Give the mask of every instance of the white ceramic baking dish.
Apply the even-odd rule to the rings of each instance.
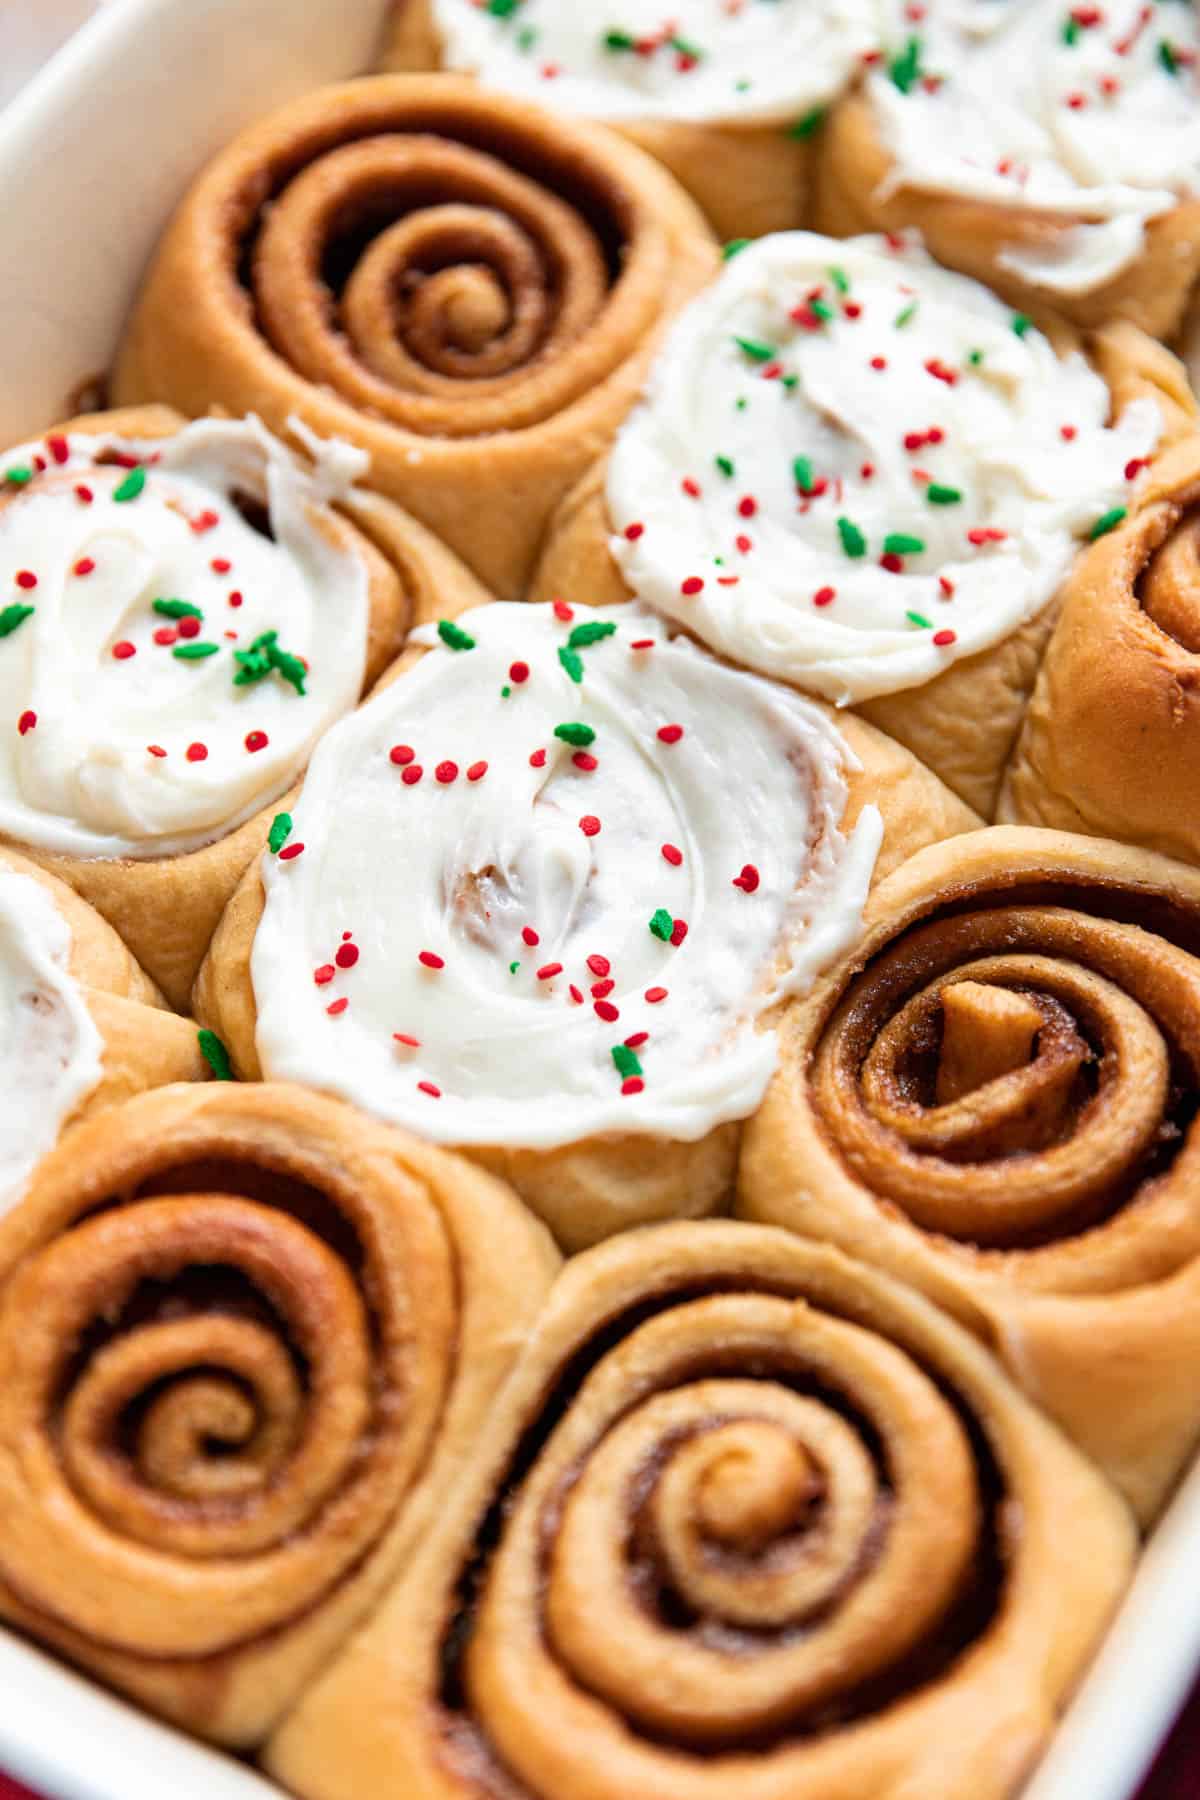
[[[368,68],[390,0],[113,0],[0,119],[0,444],[19,442],[65,414],[82,385],[106,367],[148,254],[193,171],[242,124],[309,88]],[[1200,1666],[1200,1461],[1152,1540],[1126,1606],[1024,1800],[1129,1800]],[[163,1800],[163,1796],[230,1800],[278,1800],[278,1790],[242,1767],[151,1721],[8,1634],[0,1632],[0,1768],[61,1800]]]

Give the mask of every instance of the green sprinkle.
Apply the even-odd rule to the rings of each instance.
[[[915,316],[919,308],[919,302],[914,300],[901,310],[893,320],[894,328],[904,328]]]
[[[900,92],[907,95],[922,76],[921,59],[921,39],[916,36],[911,36],[899,56],[893,60],[889,68],[889,74],[893,83]]]
[[[604,33],[602,41],[605,49],[612,52],[620,52],[632,50],[635,46],[635,38],[629,33],[615,28]]]
[[[924,540],[912,535],[903,533],[889,533],[884,540],[884,553],[890,555],[920,554],[926,547]]]
[[[494,17],[503,18],[510,18],[522,3],[522,0],[487,0],[486,11]]]
[[[671,914],[665,909],[658,908],[649,922],[649,929],[652,934],[664,942],[670,942],[674,926],[674,921]]]
[[[190,641],[175,646],[171,654],[177,659],[187,661],[197,661],[204,660],[219,653],[221,645],[200,641]]]
[[[292,816],[286,812],[282,812],[274,817],[268,835],[268,848],[272,854],[277,854],[287,841],[293,828]]]
[[[814,485],[814,473],[811,460],[806,456],[799,456],[794,459],[792,467],[795,483],[802,493],[807,494],[811,493]]]
[[[718,471],[727,478],[733,478],[736,472],[733,460],[724,455],[717,455],[714,460]]]
[[[274,672],[294,687],[298,694],[304,695],[307,670],[301,659],[281,649],[277,643],[277,631],[269,630],[256,637],[247,651],[234,651],[234,658],[239,667],[234,679],[234,686],[247,686],[264,679]]]
[[[931,621],[923,615],[914,611],[907,611],[905,616],[913,625],[923,629],[931,629]]]
[[[1115,506],[1103,514],[1094,524],[1089,534],[1090,541],[1095,541],[1118,527],[1126,517],[1128,509],[1124,506]]]
[[[268,653],[273,670],[292,686],[299,695],[305,695],[305,682],[307,671],[303,662],[297,657],[286,652],[272,648]]]
[[[827,322],[833,319],[834,315],[832,307],[825,301],[818,297],[809,301],[809,310],[817,317]]]
[[[688,40],[675,35],[669,40],[671,48],[675,50],[679,55],[693,59],[697,62],[703,59],[705,53],[700,46]]]
[[[532,26],[525,26],[520,29],[515,38],[515,43],[518,50],[527,53],[533,49],[537,42],[539,34],[537,29]]]
[[[867,541],[861,530],[848,518],[838,517],[837,526],[843,550],[848,557],[859,558],[865,555],[867,550]]]
[[[742,93],[750,91],[753,83],[748,79],[742,78],[735,83],[735,91]]]
[[[1032,320],[1027,316],[1021,313],[1017,313],[1012,316],[1011,325],[1012,330],[1019,338],[1023,338],[1032,327]]]
[[[578,653],[566,646],[560,646],[557,653],[561,665],[571,680],[578,684],[582,683],[584,675],[584,666],[581,658]]]
[[[1169,75],[1177,77],[1179,65],[1176,54],[1171,44],[1166,40],[1160,40],[1157,49],[1157,57],[1160,64]]]
[[[723,260],[726,262],[730,261],[749,245],[753,241],[745,237],[731,239],[723,246],[722,253]]]
[[[823,123],[826,115],[826,107],[816,106],[804,114],[786,128],[785,135],[794,139],[804,140],[813,135]]]
[[[616,632],[616,624],[610,621],[592,621],[574,627],[568,637],[568,647],[573,650],[584,648],[608,638]]]
[[[29,467],[16,466],[5,471],[5,481],[12,485],[19,486],[27,484],[32,480],[34,471]]]
[[[1082,28],[1078,20],[1073,17],[1068,17],[1061,28],[1061,38],[1065,45],[1072,46],[1076,45],[1080,37]]]
[[[129,502],[135,499],[143,492],[147,477],[145,468],[140,466],[130,470],[114,491],[113,500],[117,503]]]
[[[553,735],[566,743],[578,748],[585,748],[595,741],[596,734],[593,728],[584,723],[576,722],[566,722],[555,727]]]
[[[735,336],[734,341],[747,357],[756,362],[763,363],[770,361],[778,354],[775,347],[762,341]]]
[[[951,487],[931,482],[926,489],[926,498],[930,504],[940,506],[951,505],[960,503],[963,497],[961,490]]]
[[[977,348],[969,351],[967,360],[971,367],[980,367],[984,361],[984,352]]]
[[[501,697],[506,699],[511,696],[512,689],[510,685],[506,684],[500,689]]]
[[[784,389],[790,392],[794,390],[799,384],[800,377],[795,374],[789,374],[782,377],[781,384]]]
[[[152,601],[152,610],[161,616],[176,620],[187,617],[203,619],[202,610],[193,604],[180,599],[170,598],[159,598]]]
[[[438,634],[442,642],[449,648],[456,651],[467,651],[475,648],[476,640],[451,620],[440,620],[437,627]]]
[[[235,1079],[228,1051],[219,1036],[211,1030],[201,1028],[197,1035],[199,1049],[216,1079],[220,1081],[231,1081]]]
[[[736,410],[740,412],[747,410],[749,402],[745,396],[739,396],[735,403]]]
[[[643,1075],[642,1067],[636,1053],[626,1045],[620,1044],[612,1048],[611,1053],[613,1062],[619,1075],[624,1078]]]
[[[510,974],[514,974],[518,972],[521,966],[520,961],[512,961],[509,966],[509,970]]]
[[[9,636],[35,611],[34,606],[21,603],[12,603],[0,610],[0,639]]]
[[[837,266],[831,266],[828,270],[829,277],[837,291],[844,295],[850,292],[851,283],[844,270]]]

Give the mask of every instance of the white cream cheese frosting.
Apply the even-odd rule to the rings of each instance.
[[[479,74],[488,84],[577,114],[609,120],[648,118],[719,122],[804,121],[810,109],[829,103],[845,87],[877,40],[871,0],[678,0],[614,0],[604,8],[555,0],[509,0],[489,5],[470,0],[434,0],[446,68]]]
[[[1178,0],[1108,0],[1102,5],[1057,5],[1045,0],[931,0],[915,9],[899,0],[880,0],[882,59],[872,70],[867,89],[883,142],[895,161],[889,192],[902,186],[977,200],[998,208],[1032,210],[1069,226],[1044,253],[1013,249],[999,258],[1004,266],[1052,292],[1086,294],[1116,277],[1140,255],[1147,223],[1200,191],[1200,94],[1196,88],[1200,25],[1193,7]]]
[[[979,283],[936,266],[918,245],[872,238],[842,241],[789,232],[743,249],[674,326],[652,371],[645,398],[620,430],[606,481],[614,557],[634,594],[733,659],[844,704],[920,685],[952,665],[1003,640],[1050,602],[1081,542],[1117,523],[1162,427],[1156,403],[1138,400],[1110,427],[1108,388],[1079,353],[1060,358],[1046,338]]]
[[[321,525],[328,482],[253,420],[194,422],[168,438],[133,442],[108,435],[54,435],[0,456],[0,831],[17,842],[75,855],[153,857],[189,850],[225,834],[288,788],[323,731],[358,700],[365,668],[369,604],[366,566]]]
[[[415,665],[331,731],[316,751],[280,853],[264,857],[265,908],[251,956],[260,1061],[267,1078],[304,1081],[447,1144],[554,1148],[601,1132],[641,1132],[692,1140],[758,1106],[776,1063],[774,1036],[754,1023],[777,995],[803,986],[856,936],[883,826],[869,807],[848,841],[841,832],[849,752],[825,713],[796,694],[719,663],[637,606],[573,610],[557,605],[489,604],[415,638],[431,647]]]
[[[47,893],[31,878],[0,865],[0,1118],[0,1215],[18,1200],[38,1159],[52,1148],[65,1121],[100,1080],[102,1039],[70,970],[71,932]]]

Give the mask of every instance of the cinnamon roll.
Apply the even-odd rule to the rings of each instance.
[[[250,1746],[264,1735],[386,1586],[431,1518],[434,1496],[462,1465],[557,1264],[546,1236],[490,1177],[318,1095],[283,1087],[166,1087],[80,1125],[42,1164],[25,1200],[0,1226],[0,1615],[166,1717],[227,1745]]]
[[[826,1239],[922,1288],[993,1345],[1017,1380],[1112,1476],[1148,1520],[1200,1437],[1200,1207],[1197,1184],[1200,1017],[1200,875],[1178,863],[1106,842],[1037,830],[998,827],[922,851],[874,893],[860,946],[796,1005],[782,1027],[780,1073],[746,1136],[738,1187],[742,1214]]]
[[[266,833],[263,814],[295,781],[323,730],[352,707],[402,644],[414,595],[403,565],[420,559],[419,528],[379,501],[356,506],[350,484],[363,465],[359,452],[306,437],[308,457],[297,457],[254,418],[190,423],[156,408],[80,419],[0,457],[0,549],[5,587],[0,615],[0,837],[63,878],[111,922],[174,1005],[182,1007],[223,906]],[[460,599],[480,592],[463,569]],[[335,498],[361,512],[358,527]]]
[[[1088,355],[1071,329],[1046,319],[1046,334],[973,281],[940,268],[914,243],[868,239],[845,242],[794,232],[744,248],[674,327],[654,367],[643,403],[622,428],[606,466],[568,498],[552,535],[534,592],[614,597],[628,590],[733,659],[860,712],[915,752],[975,809],[989,818],[1051,624],[1056,593],[1082,543],[1125,516],[1158,444],[1193,428],[1196,409],[1177,359],[1128,325],[1097,335]]]
[[[1031,1768],[1126,1584],[1135,1543],[1131,1519],[1111,1487],[1011,1385],[985,1349],[916,1293],[826,1248],[746,1225],[666,1226],[596,1249],[567,1267],[462,1479],[445,1494],[440,1520],[377,1615],[302,1700],[265,1750],[269,1769],[304,1800],[373,1800],[420,1793],[422,1800],[729,1800],[906,1800],[917,1794],[1009,1800]]]
[[[808,0],[684,0],[668,12],[657,0],[619,0],[600,23],[594,12],[541,0],[483,8],[471,0],[397,0],[385,67],[413,71],[440,67],[475,75],[489,86],[568,114],[608,123],[663,162],[699,204],[722,237],[730,240],[798,226],[807,216],[814,150],[825,115],[877,44],[877,26],[869,0],[836,0],[815,9]]]
[[[887,865],[929,838],[970,827],[975,817],[905,754],[860,723],[843,732],[817,704],[717,661],[637,606],[575,610],[558,605],[493,604],[419,630],[394,679],[318,747],[302,792],[230,905],[196,989],[197,1013],[224,1038],[241,1075],[306,1082],[468,1153],[506,1176],[571,1249],[648,1218],[710,1212],[729,1194],[739,1123],[758,1104],[775,1062],[770,1014],[853,939],[882,838]]]
[[[359,81],[306,96],[245,131],[205,171],[183,203],[156,257],[117,358],[113,389],[121,401],[164,400],[188,413],[255,410],[277,431],[294,415],[321,433],[356,442],[371,455],[369,485],[397,500],[457,552],[500,598],[519,599],[553,505],[602,449],[633,402],[662,324],[713,272],[718,253],[700,214],[665,172],[632,145],[454,77],[391,76]]]
[[[1064,589],[1062,612],[1049,643],[1001,796],[1001,819],[1123,839],[1195,863],[1200,862],[1200,828],[1191,803],[1200,775],[1200,442],[1184,443],[1155,468],[1134,515],[1080,558]]]
[[[7,851],[0,858],[0,1216],[17,1203],[39,1159],[51,1149],[66,1128],[143,1089],[172,1082],[204,1079],[209,1071],[194,1026],[166,1010],[159,994],[109,926],[67,887],[24,858]]]
[[[815,208],[821,228],[840,234],[917,226],[937,259],[983,280],[1019,307],[1045,300],[1083,327],[1122,317],[1165,339],[1185,324],[1200,271],[1200,120],[1196,87],[1200,29],[1193,8],[1114,0],[1102,7],[1057,8],[1038,0],[930,0],[919,12],[897,0],[880,0],[881,49],[863,85],[835,107],[823,139]]]

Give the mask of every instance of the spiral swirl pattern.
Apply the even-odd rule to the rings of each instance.
[[[362,1770],[431,1796],[601,1800],[639,1793],[680,1800],[745,1792],[752,1800],[915,1793],[936,1740],[938,1792],[1000,1797],[1029,1765],[1066,1672],[1077,1667],[1124,1577],[1129,1530],[1109,1490],[1024,1404],[983,1351],[918,1298],[827,1250],[765,1231],[719,1225],[668,1228],[585,1255],[566,1274],[503,1400],[504,1417],[483,1452],[489,1515],[461,1536],[480,1495],[468,1497],[419,1572],[436,1586],[437,1730],[411,1731],[415,1673],[428,1652],[394,1656],[408,1605],[402,1588],[356,1649],[353,1676],[362,1710],[373,1715],[373,1684],[390,1669],[393,1722],[368,1726]],[[271,1763],[289,1780],[317,1750],[307,1777],[321,1787],[321,1716],[336,1706],[343,1676],[336,1669],[272,1746]],[[1055,1560],[1043,1500],[1052,1492],[1081,1525],[1096,1579]],[[936,1728],[948,1705],[956,1707],[952,1748]]]
[[[455,1171],[333,1103],[289,1089],[166,1089],[84,1126],[44,1165],[25,1205],[6,1221],[0,1248],[0,1355],[6,1374],[0,1410],[4,1473],[0,1480],[0,1605],[10,1616],[193,1727],[238,1743],[259,1735],[315,1660],[342,1634],[377,1582],[404,1506],[433,1457],[454,1399],[455,1361],[464,1326],[463,1272],[439,1188]]]
[[[698,214],[665,174],[633,147],[477,88],[462,77],[398,77],[360,82],[305,98],[242,135],[201,177],[160,252],[121,356],[115,387],[126,396],[166,398],[192,412],[220,403],[284,422],[290,414],[361,444],[372,455],[372,483],[405,503],[496,587],[515,598],[551,508],[611,433],[636,394],[657,326],[710,274],[716,254]],[[460,497],[466,480],[476,501],[465,518]]]
[[[1149,1358],[1168,1328],[1140,1313],[1155,1283],[1168,1314],[1170,1293],[1194,1284],[1200,1265],[1196,1104],[1200,1083],[1200,881],[1181,867],[1105,844],[1040,832],[995,829],[916,856],[877,892],[861,956],[835,970],[783,1028],[783,1069],[749,1138],[741,1176],[742,1205],[749,1214],[820,1234],[914,1279],[980,1328],[1006,1333],[1012,1365],[1042,1393],[1068,1368],[1077,1330],[1106,1318],[1110,1343],[1127,1328]],[[1200,1394],[1184,1382],[1176,1424],[1161,1444],[1143,1446],[1143,1467],[1170,1462],[1200,1420]],[[1085,1393],[1076,1367],[1076,1394],[1058,1396],[1067,1423],[1104,1455],[1102,1403]],[[1033,1352],[1033,1321],[1054,1316],[1062,1332]]]

